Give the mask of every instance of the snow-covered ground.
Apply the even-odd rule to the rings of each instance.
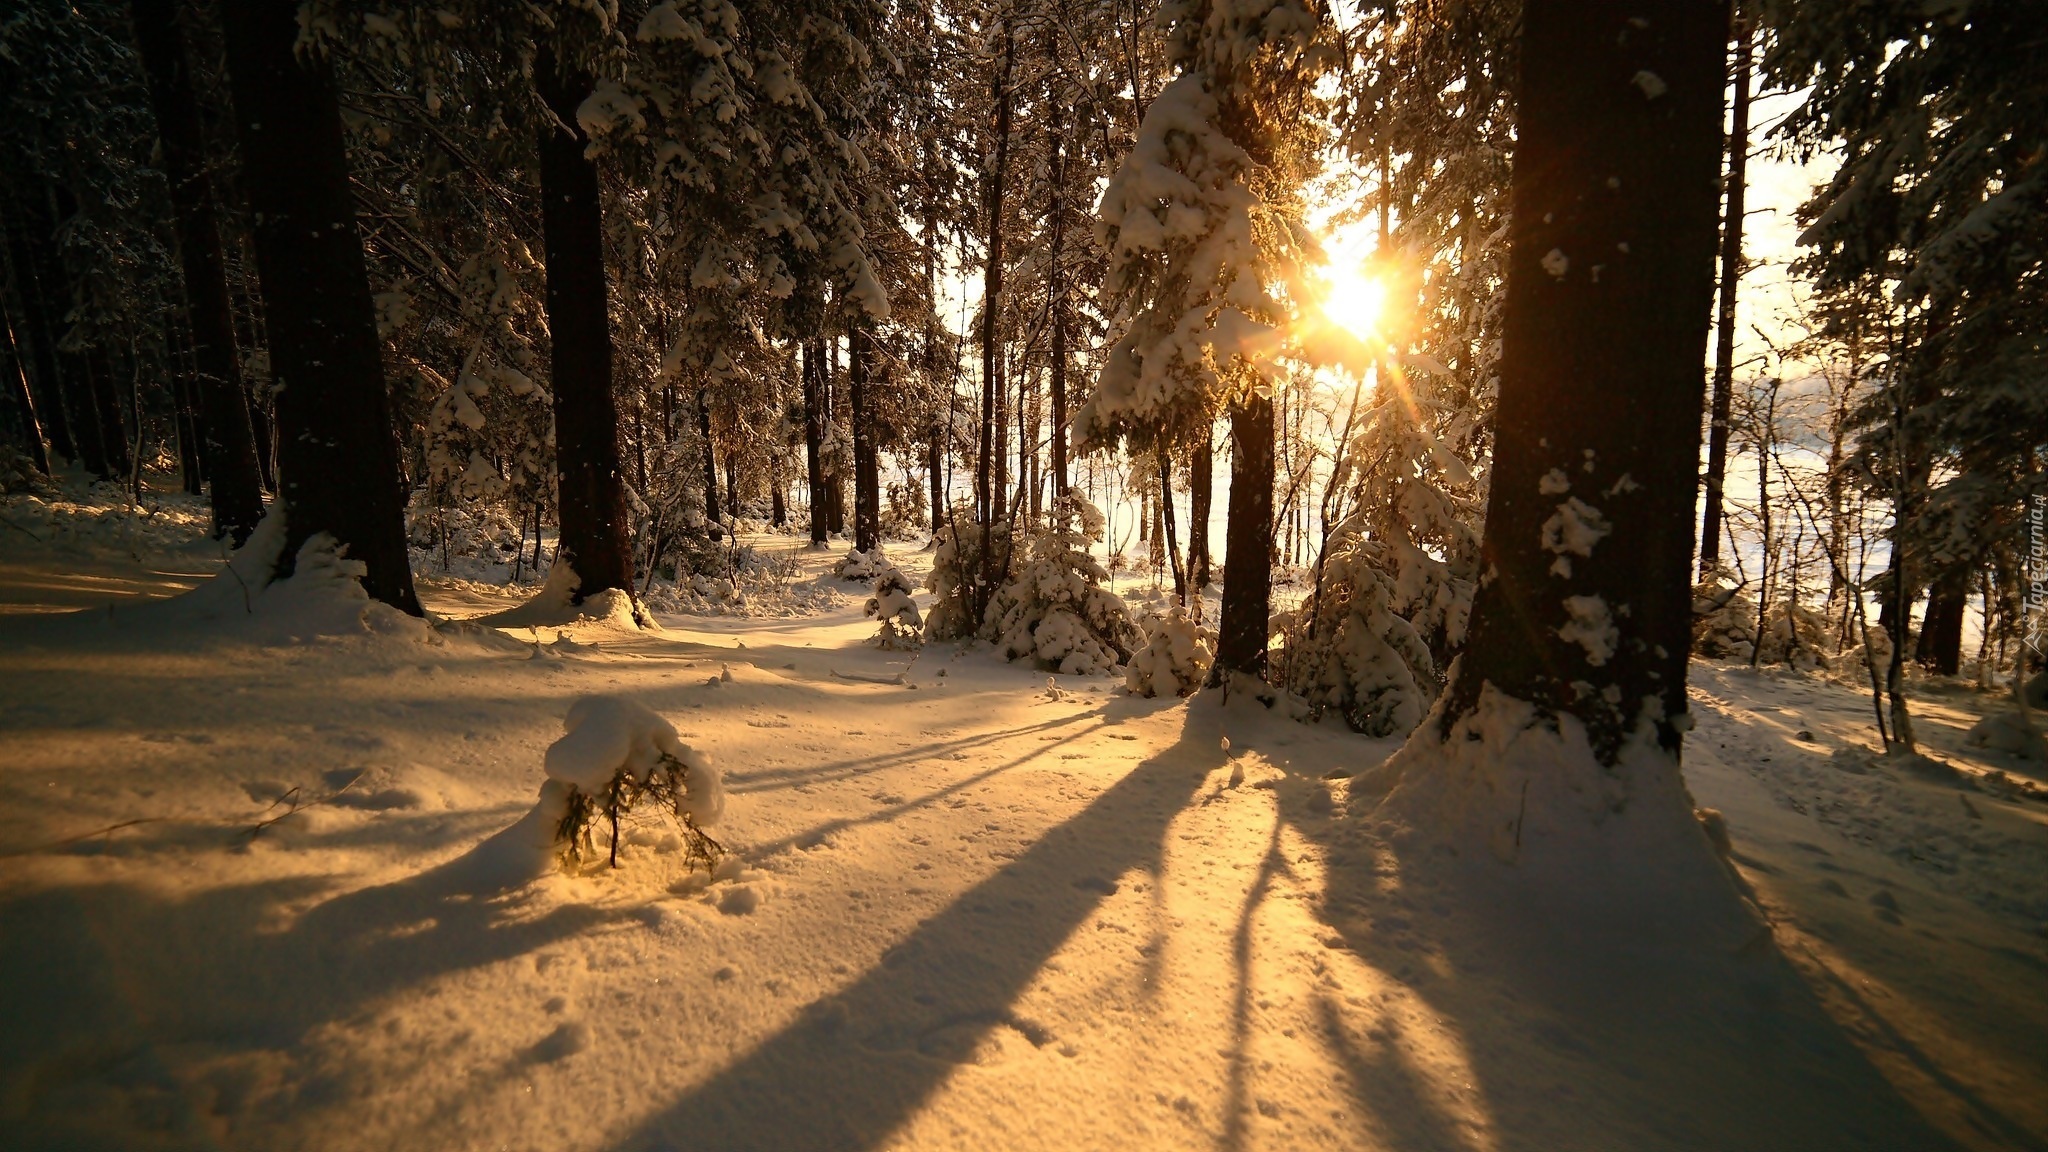
[[[1816,678],[1697,663],[1686,775],[1698,803],[1724,813],[1741,877],[1769,916],[1776,943],[1680,963],[1616,936],[1560,953],[1536,917],[1475,902],[1389,838],[1349,779],[1395,746],[1282,719],[1246,699],[1141,700],[1110,679],[1049,678],[949,644],[907,654],[868,648],[863,587],[830,582],[831,553],[794,552],[784,601],[812,614],[660,615],[662,630],[379,626],[323,637],[151,605],[221,570],[201,508],[167,495],[145,518],[101,502],[0,502],[0,789],[0,1145],[8,1148],[619,1149],[1899,1149],[2048,1148],[2048,808],[1985,774],[2041,770],[1963,748],[1962,732],[1996,702],[1962,690],[1922,694],[1920,732],[1936,766],[1872,762],[1868,699]],[[660,824],[630,831],[621,866],[507,886],[477,847],[530,811],[570,702],[598,692],[642,701],[723,770],[728,797],[715,833],[733,854],[714,879],[690,871]],[[423,600],[450,620],[506,608],[532,591],[423,578]],[[890,557],[918,577],[930,555],[898,547]]]

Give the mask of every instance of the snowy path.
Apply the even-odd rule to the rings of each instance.
[[[1141,701],[1102,681],[1069,683],[940,645],[918,659],[872,650],[853,587],[840,611],[804,619],[666,618],[662,635],[579,628],[567,642],[499,634],[375,635],[276,645],[179,637],[96,615],[0,619],[0,1146],[29,1148],[1070,1149],[2044,1148],[2048,1139],[2048,1003],[2043,808],[1944,785],[1828,766],[1826,749],[1860,737],[1853,692],[1699,665],[1701,724],[1687,752],[1695,793],[1727,814],[1740,862],[1811,993],[1781,998],[1768,954],[1725,961],[1754,996],[1698,989],[1621,946],[1548,967],[1486,913],[1400,875],[1339,775],[1377,763],[1392,746],[1272,718],[1250,703]],[[588,692],[625,692],[659,711],[726,769],[732,796],[720,833],[745,866],[707,886],[649,834],[628,847],[624,868],[494,891],[467,853],[528,808],[568,702]],[[69,588],[65,556],[13,554],[6,573]],[[248,836],[289,790],[320,803]],[[1817,752],[1781,752],[1796,730],[1812,730]],[[489,605],[428,589],[443,611]]]

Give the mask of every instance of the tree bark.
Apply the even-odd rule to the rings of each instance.
[[[136,39],[147,80],[169,185],[186,295],[195,391],[203,409],[204,448],[215,537],[228,536],[239,548],[262,517],[262,483],[254,435],[240,368],[214,195],[185,42],[173,0],[130,0]]]
[[[807,466],[810,540],[813,545],[824,545],[828,538],[829,497],[822,459],[827,420],[823,390],[822,338],[813,337],[801,344],[806,458]]]
[[[33,212],[10,212],[5,228],[9,265],[21,323],[14,328],[17,349],[26,348],[26,363],[41,398],[39,410],[50,437],[50,445],[58,455],[71,462],[78,461],[80,454],[68,415],[55,350],[54,326],[49,311],[54,303],[47,296],[28,231],[35,216]]]
[[[712,535],[714,539],[718,536],[717,525],[721,523],[718,472],[713,441],[708,388],[700,388],[696,402],[698,432],[701,443],[704,486],[705,518],[713,526]]]
[[[370,596],[414,615],[421,614],[409,567],[397,457],[362,244],[355,217],[340,111],[331,76],[316,56],[299,56],[296,10],[267,0],[223,0],[222,21],[246,185],[255,224],[256,265],[264,296],[269,349],[276,384],[277,462],[286,519],[286,546],[277,566],[280,577],[292,572],[299,547],[317,533],[328,533],[367,569],[362,582]]]
[[[1964,569],[1946,575],[1932,586],[1916,650],[1916,660],[1929,670],[1939,675],[1952,676],[1959,674],[1962,634],[1967,607],[1969,573]]]
[[[131,464],[129,436],[120,397],[116,374],[109,354],[103,346],[95,345],[83,354],[86,379],[91,392],[91,403],[99,423],[101,448],[106,469],[101,475],[102,480],[118,480],[128,475]]]
[[[533,68],[537,90],[557,122],[542,125],[539,144],[542,217],[546,266],[546,310],[551,337],[562,553],[567,554],[579,578],[578,601],[610,589],[632,592],[632,557],[619,438],[619,415],[614,391],[599,179],[595,163],[584,154],[590,142],[576,122],[576,109],[592,92],[593,82],[586,72],[563,73],[550,48],[542,47]]]
[[[0,335],[5,341],[4,355],[17,415],[34,467],[46,476],[52,473],[41,425],[18,342],[15,338],[12,321],[0,314]]]
[[[1210,430],[1204,427],[1198,434],[1198,440],[1191,458],[1189,550],[1189,585],[1196,594],[1211,583],[1211,567],[1209,526],[1213,497],[1213,443]]]
[[[1525,13],[1495,460],[1469,641],[1441,714],[1443,734],[1475,709],[1483,686],[1584,722],[1597,757],[1611,765],[1638,724],[1651,724],[1662,747],[1677,752],[1685,712],[1693,527],[1702,395],[1699,376],[1712,301],[1721,91],[1729,9],[1722,3],[1625,4],[1615,0],[1532,0]]]
[[[1210,682],[1220,684],[1227,673],[1234,672],[1257,678],[1265,674],[1270,625],[1271,555],[1273,544],[1273,497],[1275,477],[1275,414],[1270,395],[1249,394],[1233,405],[1231,412],[1231,481],[1226,532],[1226,553],[1216,656]]]
[[[1722,227],[1721,270],[1717,316],[1717,335],[1703,513],[1699,550],[1699,570],[1704,576],[1719,565],[1727,455],[1729,442],[1737,294],[1743,265],[1742,246],[1745,205],[1752,37],[1751,20],[1738,17],[1733,64],[1733,97],[1727,147],[1725,210]]]
[[[853,439],[855,504],[854,524],[855,548],[865,553],[879,546],[879,517],[880,505],[879,456],[875,433],[872,390],[872,338],[861,321],[855,320],[849,326],[849,386],[850,420]]]

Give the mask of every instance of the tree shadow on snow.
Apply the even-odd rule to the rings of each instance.
[[[1175,743],[1142,762],[1067,822],[1046,832],[1028,850],[927,920],[885,954],[880,964],[847,987],[810,1005],[801,1018],[616,1142],[621,1149],[717,1148],[724,1152],[801,1149],[814,1152],[878,1148],[914,1115],[993,1029],[1009,1026],[1038,1047],[1058,1039],[1011,1008],[1043,966],[1115,887],[1109,881],[1133,869],[1158,870],[1167,828],[1216,762],[1214,731],[1192,720]]]
[[[215,1060],[266,1053],[292,1065],[319,1064],[308,1045],[323,1026],[356,1020],[369,1007],[409,987],[541,949],[618,915],[578,904],[536,912],[491,883],[471,852],[418,875],[320,900],[334,883],[326,877],[294,877],[215,887],[177,898],[133,882],[39,889],[0,905],[0,1079],[0,1123],[22,1147],[128,1147],[143,1130],[211,1146],[210,1130],[241,1104],[223,1102],[216,1086],[187,1082],[167,1053],[203,1051]],[[283,1086],[304,1104],[326,1072]]]
[[[1289,822],[1323,850],[1327,879],[1319,913],[1358,960],[1393,981],[1459,1045],[1488,1136],[1462,1136],[1409,1081],[1408,1040],[1396,1026],[1359,1027],[1324,998],[1325,1033],[1352,1079],[1352,1090],[1404,1148],[1490,1147],[1498,1152],[1545,1152],[1558,1148],[1809,1150],[1906,1149],[1928,1152],[1959,1147],[1907,1102],[1823,1009],[1814,992],[1765,939],[1733,954],[1660,949],[1627,924],[1603,931],[1571,930],[1440,856],[1417,852],[1405,857],[1368,831],[1370,797],[1360,796],[1352,818],[1292,811]],[[1977,1123],[2002,1146],[2039,1147],[1994,1113]]]

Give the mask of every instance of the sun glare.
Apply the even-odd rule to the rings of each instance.
[[[1386,298],[1386,287],[1380,280],[1366,275],[1355,263],[1343,262],[1324,269],[1329,290],[1323,301],[1323,310],[1330,320],[1360,338],[1366,338],[1377,332]]]

